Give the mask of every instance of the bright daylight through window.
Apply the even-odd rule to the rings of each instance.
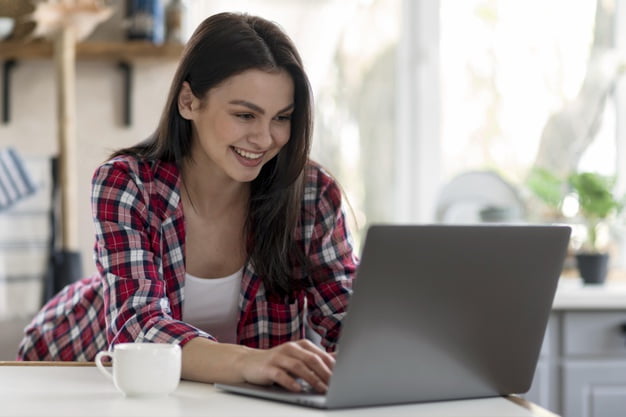
[[[566,0],[439,0],[438,25],[432,25],[432,39],[438,39],[439,69],[431,104],[440,111],[419,116],[424,109],[403,103],[398,93],[407,89],[405,78],[398,76],[398,63],[410,62],[409,74],[421,71],[422,43],[409,41],[410,48],[401,48],[402,36],[424,36],[424,22],[417,21],[422,11],[409,0],[239,1],[189,2],[192,18],[198,18],[223,10],[244,10],[280,22],[299,47],[312,83],[316,104],[313,157],[327,167],[341,182],[352,206],[354,217],[361,229],[373,222],[391,222],[400,220],[394,207],[398,195],[415,194],[420,203],[427,205],[430,218],[418,221],[435,221],[438,188],[465,171],[493,171],[516,188],[525,199],[524,183],[533,165],[544,161],[548,165],[555,163],[553,149],[561,148],[577,134],[585,144],[577,147],[554,168],[595,170],[607,175],[616,175],[616,130],[615,103],[610,87],[615,79],[617,67],[613,56],[604,53],[607,39],[613,39],[612,24],[602,31],[595,30],[597,21],[611,23],[615,10],[604,8],[597,13],[597,0],[570,1]],[[398,155],[415,151],[398,149],[407,143],[400,140],[399,108],[421,123],[433,117],[440,118],[438,137],[411,132],[409,140],[419,143],[436,143],[440,154],[429,185],[434,192],[424,193],[424,182],[413,183],[400,181],[398,175]],[[418,83],[417,93],[423,92],[423,80]],[[423,164],[430,156],[415,159]]]

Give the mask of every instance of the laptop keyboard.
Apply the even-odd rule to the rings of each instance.
[[[314,389],[309,383],[304,380],[300,378],[296,378],[296,380],[300,385],[302,390],[301,393],[317,393]]]

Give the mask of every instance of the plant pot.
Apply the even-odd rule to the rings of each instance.
[[[589,284],[601,284],[606,280],[608,269],[609,253],[578,253],[576,257],[577,266],[584,283]]]

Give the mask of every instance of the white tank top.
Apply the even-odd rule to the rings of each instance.
[[[223,278],[208,279],[195,277],[187,273],[185,279],[183,310],[183,321],[207,332],[223,343],[236,343],[236,334],[239,315],[239,298],[243,268],[231,275]]]

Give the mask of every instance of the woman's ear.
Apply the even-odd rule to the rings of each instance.
[[[193,119],[193,112],[197,105],[197,99],[194,95],[188,82],[184,81],[182,85],[178,97],[178,101],[177,101],[179,113],[184,119],[191,120]]]

